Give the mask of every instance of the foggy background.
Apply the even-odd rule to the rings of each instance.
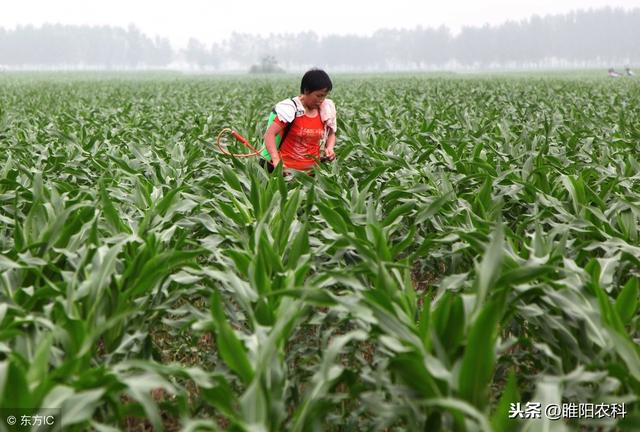
[[[534,15],[529,18],[492,25],[463,26],[456,33],[448,27],[381,28],[368,35],[330,34],[320,35],[313,31],[274,33],[268,36],[236,32],[218,42],[206,43],[194,38],[189,39],[184,47],[175,47],[168,38],[160,35],[148,36],[132,23],[129,27],[67,24],[18,25],[13,28],[0,28],[0,70],[63,69],[97,69],[120,70],[171,69],[214,72],[246,71],[263,72],[296,72],[314,66],[326,67],[333,71],[448,70],[522,68],[527,69],[617,67],[640,65],[640,8],[630,9],[605,7],[550,15]]]

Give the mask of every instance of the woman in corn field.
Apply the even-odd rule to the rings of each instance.
[[[293,171],[309,172],[321,159],[320,154],[321,140],[325,140],[324,159],[331,160],[335,158],[334,148],[336,139],[336,112],[334,103],[327,97],[332,89],[331,79],[325,71],[318,69],[313,69],[306,72],[302,78],[300,88],[300,95],[277,103],[272,111],[264,138],[265,149],[262,154],[261,164],[271,172],[282,161],[284,173],[289,174]]]

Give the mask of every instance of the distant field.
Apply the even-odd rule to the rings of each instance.
[[[213,144],[220,129],[231,126],[258,145],[272,104],[298,93],[299,77],[185,76],[178,74],[0,74],[0,415],[0,430],[7,430],[3,418],[19,409],[62,408],[62,430],[315,431],[640,430],[640,364],[638,303],[640,270],[640,82],[634,78],[608,79],[603,71],[542,74],[335,75],[332,95],[338,110],[337,161],[319,166],[315,177],[298,176],[290,182],[263,172],[255,160],[235,160],[217,153]],[[565,405],[558,421],[545,409]]]

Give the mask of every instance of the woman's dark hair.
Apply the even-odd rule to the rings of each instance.
[[[302,78],[300,89],[301,93],[309,93],[318,90],[327,89],[327,91],[332,91],[332,84],[331,80],[326,72],[320,69],[312,69],[307,71]]]

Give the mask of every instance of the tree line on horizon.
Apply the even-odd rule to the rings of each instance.
[[[640,63],[640,9],[625,10],[607,7],[599,9],[580,10],[558,15],[533,16],[524,20],[506,22],[496,26],[465,27],[455,36],[447,27],[403,29],[380,29],[369,36],[347,35],[332,35],[321,37],[312,32],[263,36],[244,33],[234,33],[224,41],[208,45],[192,38],[185,49],[174,49],[167,38],[150,38],[133,25],[126,28],[107,26],[82,26],[54,24],[19,26],[12,30],[0,29],[0,67],[11,68],[37,67],[50,68],[72,68],[77,67],[115,69],[155,68],[162,69],[176,64],[197,69],[247,70],[264,58],[277,59],[281,67],[297,69],[315,65],[347,70],[421,69],[454,64],[471,67],[511,66],[526,67],[557,65],[616,65]]]

